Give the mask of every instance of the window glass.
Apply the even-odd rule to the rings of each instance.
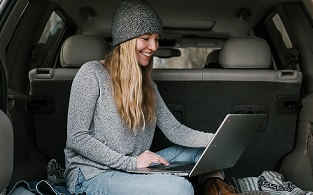
[[[294,51],[293,45],[291,41],[287,31],[279,15],[276,13],[270,20],[265,23],[265,27],[269,36],[270,40],[275,48],[276,53],[274,53],[274,56],[277,66],[278,69],[294,69],[295,61],[296,56],[294,55],[295,49]]]
[[[190,69],[203,68],[205,65],[206,59],[208,55],[215,48],[204,48],[189,47],[185,48],[175,48],[180,50],[181,54],[179,57],[165,58],[154,57],[153,65],[155,69],[167,68],[176,69]]]
[[[52,63],[54,55],[55,54],[57,45],[58,45],[62,35],[65,29],[65,23],[59,15],[55,12],[53,12],[50,17],[43,31],[39,41],[37,45],[34,48],[32,52],[32,67],[30,68],[46,67],[50,67]]]
[[[289,49],[293,47],[288,34],[285,28],[281,19],[277,13],[272,19],[274,24],[275,24],[275,26],[280,33],[282,37],[282,39],[286,47],[287,48]]]

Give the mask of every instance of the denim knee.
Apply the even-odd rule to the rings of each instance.
[[[182,191],[178,194],[183,195],[193,195],[194,193],[194,189],[192,185],[189,180],[188,180],[185,178],[181,178],[181,180],[179,184],[178,182],[178,187],[181,187],[176,189],[179,191]]]
[[[168,179],[164,180],[166,183],[165,185],[160,184],[156,186],[159,186],[158,192],[160,192],[159,194],[178,195],[193,195],[194,193],[194,189],[190,181],[183,177],[173,176],[172,175],[172,179]]]

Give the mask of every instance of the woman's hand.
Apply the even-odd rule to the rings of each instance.
[[[154,163],[157,164],[163,164],[167,166],[169,165],[169,163],[166,159],[159,155],[148,150],[147,150],[141,154],[137,157],[137,168],[144,168],[149,166]]]

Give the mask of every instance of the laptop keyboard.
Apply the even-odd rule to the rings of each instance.
[[[194,164],[185,164],[187,165],[182,165],[170,167],[167,168],[167,170],[174,171],[187,171],[192,170],[192,168],[196,165]]]

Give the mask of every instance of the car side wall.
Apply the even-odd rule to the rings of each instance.
[[[11,182],[14,183],[22,179],[26,180],[31,179],[42,179],[46,177],[46,168],[48,160],[44,154],[40,153],[36,147],[35,142],[32,110],[29,106],[29,84],[28,73],[30,69],[32,54],[32,50],[34,45],[38,40],[43,29],[51,13],[56,7],[55,5],[47,2],[30,2],[26,0],[22,0],[17,2],[9,16],[3,28],[3,33],[0,38],[4,44],[1,45],[3,53],[2,56],[4,60],[8,75],[8,93],[14,103],[9,112],[12,120],[14,132],[14,163],[13,176]],[[36,167],[36,169],[31,169],[28,167]]]
[[[291,3],[275,7],[278,13],[279,13],[286,26],[287,31],[294,46],[299,52],[299,67],[303,75],[302,104],[303,108],[301,109],[298,121],[297,132],[294,150],[283,159],[279,171],[284,174],[287,180],[291,180],[298,186],[304,189],[311,191],[313,190],[313,160],[311,155],[313,147],[312,131],[313,121],[312,115],[313,97],[313,68],[312,64],[313,58],[313,37],[312,18],[310,17],[304,4],[296,4]],[[310,0],[311,7],[312,9],[312,3]]]

